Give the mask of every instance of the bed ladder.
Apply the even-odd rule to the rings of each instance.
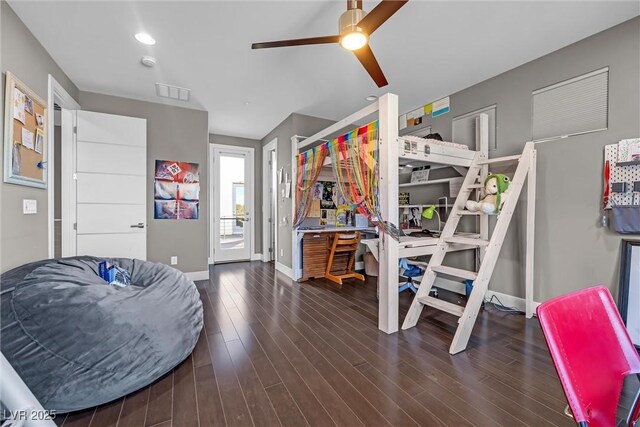
[[[425,305],[458,316],[458,326],[449,351],[452,355],[465,350],[479,311],[481,307],[506,234],[526,178],[529,174],[529,197],[535,198],[535,151],[533,142],[527,142],[521,155],[487,159],[482,153],[478,152],[471,163],[449,217],[442,231],[434,253],[429,262],[420,285],[402,325],[402,329],[408,329],[416,325]],[[461,217],[469,215],[485,216],[485,214],[466,210],[465,205],[472,193],[483,188],[482,177],[486,176],[488,165],[503,164],[517,162],[517,167],[509,188],[509,196],[503,205],[490,239],[473,237],[454,236]],[[465,307],[429,296],[431,290],[438,274],[473,280],[473,289]],[[443,261],[451,244],[465,245],[481,249],[481,262],[477,272],[464,270],[443,265]],[[532,298],[532,282],[527,284],[527,302]],[[527,246],[527,256],[532,256],[534,246]],[[532,227],[526,241],[528,245],[533,233]],[[533,262],[527,258],[528,274]],[[533,210],[535,199],[527,207]]]

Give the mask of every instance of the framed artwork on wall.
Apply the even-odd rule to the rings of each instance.
[[[618,306],[623,320],[626,326],[632,341],[638,350],[640,350],[640,240],[622,240],[622,246],[620,276],[620,282],[618,300]]]
[[[47,134],[46,136],[47,104],[10,72],[6,71],[4,139],[4,182],[14,184],[43,188],[47,188],[47,174],[45,170],[47,161],[46,154]]]

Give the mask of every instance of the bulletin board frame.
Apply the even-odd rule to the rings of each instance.
[[[47,162],[48,143],[47,128],[48,113],[47,103],[14,75],[7,70],[6,75],[5,95],[4,170],[4,182],[9,183],[45,189],[47,188],[47,174],[45,166]],[[19,99],[17,103],[24,103],[23,112],[18,114],[21,118],[17,118],[15,113],[16,89],[24,95],[24,99]],[[24,145],[22,128],[32,135],[29,143]]]

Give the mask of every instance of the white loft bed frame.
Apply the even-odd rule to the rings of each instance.
[[[388,92],[373,103],[315,134],[308,138],[292,137],[292,186],[297,175],[296,155],[325,138],[378,112],[379,130],[379,199],[382,219],[399,227],[399,206],[398,202],[399,184],[399,159],[406,159],[414,163],[435,164],[453,167],[464,175],[463,168],[470,166],[478,150],[487,159],[489,146],[488,115],[482,113],[476,120],[476,151],[435,144],[417,143],[415,149],[404,150],[407,139],[398,135],[398,96]],[[398,241],[381,232],[377,246],[379,267],[378,286],[379,291],[378,328],[388,334],[398,331],[399,323],[398,306],[399,258],[432,255],[439,239],[431,237],[402,239]],[[533,313],[533,221],[527,221],[526,272],[526,316],[531,317]],[[299,268],[298,263],[299,241],[296,230],[292,230],[292,267],[294,280],[298,279]],[[489,239],[489,216],[483,215],[478,218],[479,224],[479,239]],[[451,251],[471,249],[476,247],[462,244],[451,245]],[[488,174],[488,165],[483,165],[481,171],[482,182]],[[536,205],[532,204],[527,209],[527,219],[532,217]],[[292,213],[296,206],[296,193],[292,187]],[[529,184],[530,190],[535,188],[535,175]],[[486,248],[480,248],[480,258],[483,259]]]

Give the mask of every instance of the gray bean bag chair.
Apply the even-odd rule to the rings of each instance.
[[[109,285],[97,275],[99,258],[76,257],[30,263],[1,275],[1,351],[46,409],[64,412],[79,410],[108,402],[146,386],[176,366],[192,352],[203,326],[203,308],[196,286],[181,272],[162,264],[126,259],[111,259],[110,262],[131,272],[131,286],[123,288]]]

